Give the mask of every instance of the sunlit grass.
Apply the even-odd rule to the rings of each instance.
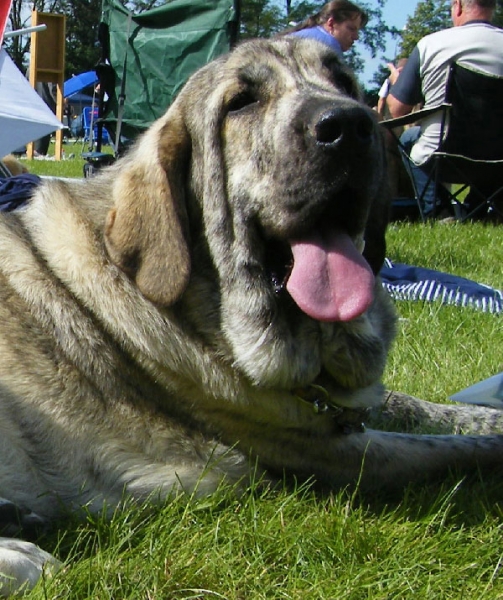
[[[26,158],[20,158],[20,162],[24,164],[30,172],[37,175],[46,176],[77,178],[83,177],[83,170],[86,160],[81,156],[89,151],[87,144],[83,145],[82,141],[66,141],[63,146],[63,152],[64,156],[62,160],[54,160],[54,144],[51,144],[48,156],[29,160]],[[108,145],[102,148],[104,153],[113,154],[113,151]]]
[[[110,523],[94,519],[66,534],[59,546],[60,555],[68,564],[68,568],[31,595],[40,598],[159,599],[219,598],[234,599],[372,599],[405,598],[476,599],[499,598],[503,591],[499,570],[501,558],[501,509],[481,483],[458,484],[452,481],[439,489],[427,488],[406,491],[402,500],[385,503],[378,499],[369,503],[343,492],[321,497],[309,489],[261,493],[257,489],[237,498],[224,488],[209,500],[188,504],[178,499],[154,512],[125,510],[116,514]]]
[[[483,313],[470,308],[443,306],[437,303],[397,301],[396,306],[401,318],[398,336],[389,361],[385,376],[385,383],[391,388],[432,400],[441,401],[457,391],[503,370],[503,356],[501,352],[502,328],[501,316]],[[401,224],[391,226],[388,235],[388,256],[394,261],[433,269],[462,276],[498,289],[503,289],[503,263],[502,226],[497,226],[467,223],[443,225]]]

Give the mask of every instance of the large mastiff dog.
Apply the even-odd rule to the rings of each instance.
[[[503,439],[496,436],[423,436],[380,432],[361,426],[363,411],[384,401],[380,380],[394,329],[394,311],[379,281],[388,208],[381,136],[371,111],[361,104],[354,80],[331,52],[314,42],[285,40],[249,42],[194,74],[169,111],[143,136],[129,155],[93,179],[76,182],[46,181],[22,210],[2,215],[0,225],[0,496],[6,500],[0,507],[8,531],[16,514],[21,525],[56,519],[62,511],[85,505],[96,511],[117,506],[126,495],[137,500],[163,498],[171,492],[210,494],[222,480],[244,484],[256,463],[266,479],[287,476],[314,478],[323,486],[343,486],[358,481],[362,489],[395,485],[439,474],[451,467],[497,466],[503,464]],[[394,395],[380,414],[381,420],[398,417],[481,432],[498,427],[496,411],[440,407]],[[21,542],[5,540],[0,545],[0,572],[12,575],[11,587],[36,581],[47,555]]]

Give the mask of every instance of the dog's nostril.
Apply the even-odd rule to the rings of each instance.
[[[316,125],[316,141],[323,144],[333,144],[342,138],[344,129],[341,121],[333,115],[323,115]]]
[[[374,122],[368,114],[364,112],[361,117],[356,120],[356,124],[355,129],[357,137],[362,141],[370,141],[374,130]]]
[[[317,143],[329,147],[334,147],[342,144],[355,145],[359,146],[370,143],[374,129],[374,122],[365,109],[358,107],[352,107],[350,108],[338,108],[327,111],[320,116],[315,126],[315,135]]]

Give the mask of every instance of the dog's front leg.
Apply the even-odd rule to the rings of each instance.
[[[325,447],[323,461],[320,457],[317,471],[325,482],[338,487],[350,484],[357,484],[362,490],[387,489],[402,487],[410,482],[431,480],[446,474],[451,470],[458,470],[463,473],[469,473],[478,469],[485,472],[503,468],[503,436],[423,435],[404,434],[367,430],[366,432],[334,436]],[[331,464],[326,466],[330,478],[329,482],[323,476],[325,460],[331,460]]]
[[[503,433],[503,411],[491,408],[473,405],[455,404],[440,404],[429,402],[398,392],[387,392],[381,405],[372,410],[365,420],[372,428],[387,429],[391,428],[402,431],[447,434],[459,433],[483,435],[488,434]]]

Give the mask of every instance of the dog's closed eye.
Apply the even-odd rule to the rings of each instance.
[[[243,90],[237,94],[232,98],[228,104],[227,109],[227,114],[237,113],[249,107],[254,104],[258,103],[258,97],[252,91],[248,90]]]
[[[355,81],[351,75],[343,69],[338,59],[331,57],[329,59],[322,61],[324,68],[329,71],[329,79],[334,83],[335,87],[354,99],[358,99],[359,93],[358,87]]]
[[[352,98],[357,99],[359,95],[357,87],[352,77],[348,74],[340,71],[334,74],[333,79],[336,87],[345,93]]]

